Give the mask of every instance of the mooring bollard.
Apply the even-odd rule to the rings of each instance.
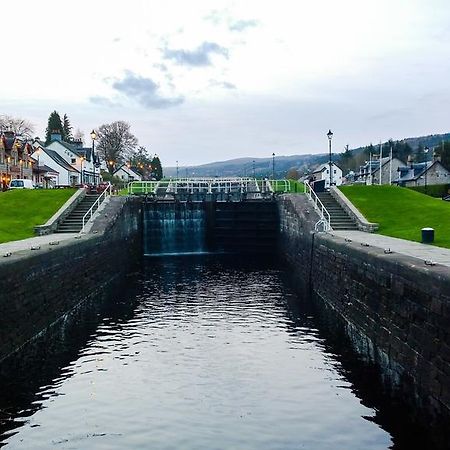
[[[422,234],[422,243],[429,244],[434,242],[434,230],[433,228],[425,227],[427,228],[422,228],[421,232]]]

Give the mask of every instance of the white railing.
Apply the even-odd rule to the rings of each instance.
[[[102,202],[106,199],[107,195],[111,196],[112,192],[112,186],[109,182],[107,188],[103,191],[95,201],[88,211],[84,214],[82,221],[82,228],[80,232],[80,233],[84,233],[87,222],[90,220],[95,212],[99,207]],[[97,206],[96,208],[94,207]]]
[[[144,195],[161,193],[161,195],[183,193],[193,194],[194,193],[205,193],[209,194],[218,193],[224,193],[226,194],[235,192],[257,194],[283,192],[283,193],[290,192],[290,180],[278,180],[258,179],[246,177],[225,177],[223,178],[172,178],[159,181],[133,181],[128,184],[127,189],[129,195],[144,194]]]
[[[331,222],[329,213],[319,198],[310,185],[308,181],[304,180],[304,191],[310,200],[314,205],[314,207],[318,212],[320,216],[320,220],[315,224],[315,230],[319,231],[320,227],[323,227],[323,231],[327,232],[331,230]]]

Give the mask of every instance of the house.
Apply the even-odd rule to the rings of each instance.
[[[29,155],[33,152],[31,145],[27,141],[20,138],[13,131],[5,131],[0,134],[0,178],[3,190],[4,190],[11,180],[20,178],[25,179],[32,179],[32,162]]]
[[[439,157],[433,154],[433,160],[419,163],[413,163],[412,158],[408,157],[408,164],[403,166],[399,167],[397,176],[395,180],[396,184],[407,187],[437,184],[445,184],[450,183],[450,172],[442,164]]]
[[[114,176],[119,178],[125,182],[138,181],[142,181],[142,176],[134,169],[125,164],[121,166],[113,173]]]
[[[80,184],[84,183],[89,184],[98,184],[100,180],[100,163],[98,155],[93,150],[91,147],[83,147],[82,141],[73,141],[69,143],[63,141],[60,132],[55,132],[51,134],[51,142],[46,147],[49,149],[54,151],[69,164],[78,171],[79,177],[74,184]]]
[[[398,177],[398,168],[401,166],[405,166],[405,163],[397,158],[385,157],[381,159],[381,165],[380,163],[380,159],[374,159],[361,166],[359,172],[355,178],[355,182],[362,182],[369,185],[372,184],[392,184]],[[380,172],[381,174],[381,183],[380,182]]]
[[[325,188],[329,188],[330,184],[330,163],[323,163],[315,168],[313,172],[307,177],[315,181],[325,180]],[[331,174],[331,179],[332,185],[339,186],[342,184],[342,169],[333,162],[331,166],[332,173]]]
[[[101,181],[99,156],[95,153],[93,148],[89,147],[83,147],[82,140],[75,140],[69,143],[62,141],[60,132],[55,132],[51,134],[51,142],[47,146],[44,142],[37,140],[34,141],[33,146],[35,150],[34,158],[37,162],[36,177],[41,184],[44,180],[40,176],[41,163],[49,167],[53,173],[47,172],[47,177],[53,178],[50,184],[65,186],[69,186],[79,184],[97,184]],[[58,174],[55,181],[54,173]]]
[[[80,171],[66,161],[58,152],[47,147],[37,141],[33,145],[35,150],[32,157],[35,162],[35,183],[39,185],[56,186],[71,186],[79,183],[81,176]]]

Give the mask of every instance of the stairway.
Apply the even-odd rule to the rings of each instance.
[[[358,228],[354,222],[346,212],[341,206],[332,196],[329,192],[321,192],[316,194],[324,206],[330,214],[331,225],[332,229],[337,230],[357,230]]]
[[[56,233],[78,233],[82,228],[82,221],[83,217],[86,213],[91,207],[98,198],[100,194],[88,194],[81,200],[70,214],[60,223],[59,223],[57,228]]]

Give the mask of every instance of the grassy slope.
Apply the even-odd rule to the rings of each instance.
[[[431,227],[435,229],[435,245],[443,247],[450,248],[450,202],[443,201],[406,188],[402,188],[394,186],[341,186],[341,190],[369,221],[379,223],[380,227],[378,232],[381,234],[421,242],[421,227]]]
[[[34,236],[34,226],[44,224],[74,193],[76,189],[38,190],[18,189],[0,193],[0,243],[22,239]]]

